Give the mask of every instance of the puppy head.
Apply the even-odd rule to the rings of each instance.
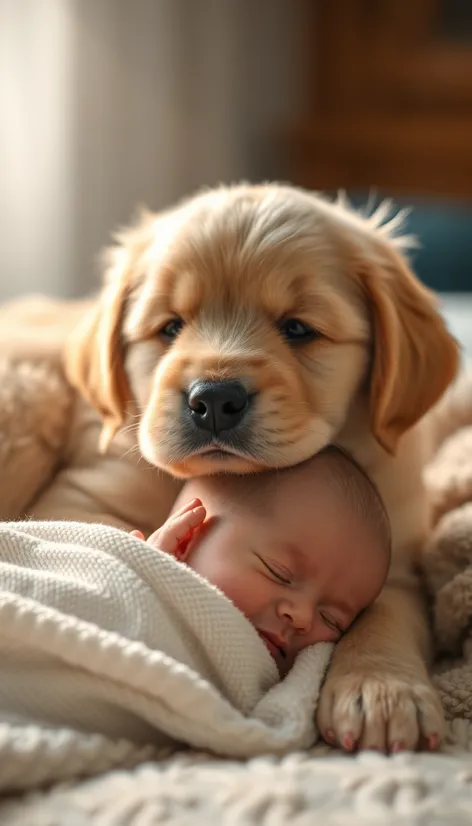
[[[103,415],[106,427],[104,444],[124,421],[127,408],[136,407],[140,450],[148,461],[180,477],[220,472],[248,472],[294,464],[309,457],[337,436],[358,393],[369,393],[374,437],[391,452],[403,432],[414,424],[439,397],[451,379],[457,366],[457,351],[428,293],[414,278],[388,238],[369,221],[310,194],[283,186],[241,186],[205,192],[162,216],[147,216],[135,229],[123,235],[108,274],[108,282],[94,315],[70,340],[66,367],[71,380]]]

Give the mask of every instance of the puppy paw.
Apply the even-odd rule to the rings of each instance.
[[[444,729],[444,717],[439,697],[429,680],[424,676],[401,675],[397,672],[380,672],[376,674],[358,673],[328,675],[321,693],[317,716],[317,720],[321,736],[329,743],[351,751],[359,749],[370,749],[390,753],[419,748],[433,750],[437,748],[442,738]]]

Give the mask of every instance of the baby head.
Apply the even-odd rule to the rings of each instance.
[[[188,482],[179,497],[176,508],[195,497],[201,499],[208,518],[193,533],[184,550],[185,562],[220,589],[253,624],[275,659],[281,675],[287,673],[300,649],[320,641],[337,641],[360,613],[376,599],[386,579],[390,558],[390,526],[384,506],[376,489],[362,469],[339,448],[329,447],[298,466],[275,472],[240,477],[231,475],[197,478]]]

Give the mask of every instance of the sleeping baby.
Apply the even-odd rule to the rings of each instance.
[[[280,754],[312,746],[318,740],[315,719],[320,687],[335,643],[381,590],[389,568],[390,526],[381,499],[363,471],[340,450],[331,446],[297,467],[253,476],[222,476],[189,480],[166,523],[147,539],[105,525],[70,522],[32,522],[0,523],[0,789],[55,781],[143,760],[142,747],[158,750],[184,744],[237,758],[269,753]]]
[[[254,626],[274,659],[280,674],[285,676],[301,649],[319,642],[337,642],[359,614],[376,599],[386,579],[390,557],[390,526],[386,511],[378,492],[363,470],[343,451],[330,445],[310,460],[295,467],[249,477],[229,475],[197,478],[187,482],[165,524],[148,538],[147,543],[185,563],[223,592]],[[133,535],[144,540],[143,533],[134,530]]]

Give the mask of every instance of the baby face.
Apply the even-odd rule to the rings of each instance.
[[[210,515],[205,524],[197,530],[189,545],[186,560],[191,567],[219,588],[253,624],[275,660],[281,674],[287,673],[300,649],[321,641],[337,641],[361,611],[375,600],[384,583],[388,568],[388,553],[369,524],[347,508],[340,512],[339,505],[322,486],[285,489],[274,495],[268,508],[232,506],[229,502],[220,504],[205,493],[200,484],[198,493]]]

